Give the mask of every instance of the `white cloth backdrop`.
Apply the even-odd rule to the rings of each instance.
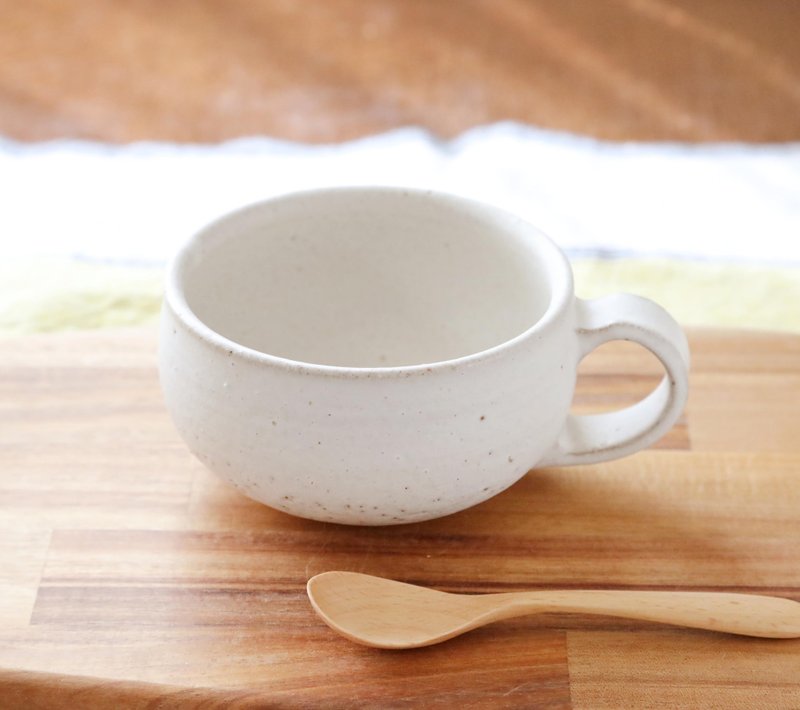
[[[0,241],[3,256],[70,255],[86,259],[130,263],[163,263],[197,227],[232,208],[284,192],[323,186],[374,184],[432,188],[472,197],[509,209],[539,226],[572,255],[661,255],[800,266],[800,143],[765,146],[737,144],[699,145],[604,142],[503,122],[475,129],[445,143],[418,129],[403,129],[351,142],[321,146],[302,145],[262,138],[240,139],[217,145],[184,145],[145,143],[117,146],[75,141],[26,144],[0,139]]]

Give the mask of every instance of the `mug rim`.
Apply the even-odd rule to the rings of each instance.
[[[492,360],[544,330],[562,315],[572,300],[574,290],[572,269],[566,256],[550,237],[528,222],[505,210],[484,202],[436,190],[385,186],[345,186],[293,191],[247,204],[223,214],[192,233],[180,248],[167,267],[164,304],[183,325],[197,338],[230,355],[234,354],[246,360],[296,372],[361,378],[376,377],[408,376],[414,374],[424,374]],[[338,193],[406,196],[411,195],[448,201],[452,204],[476,207],[517,220],[525,226],[529,244],[543,256],[549,267],[555,263],[562,274],[553,274],[548,267],[548,286],[551,298],[543,314],[524,331],[508,339],[477,352],[445,360],[410,365],[366,367],[319,364],[275,355],[243,345],[223,335],[206,324],[197,316],[187,302],[183,287],[183,276],[186,263],[201,236],[214,230],[222,224],[283,201],[306,198],[330,193]]]

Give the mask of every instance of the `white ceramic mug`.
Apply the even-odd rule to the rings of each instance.
[[[259,203],[223,217],[195,235],[177,257],[169,271],[160,342],[160,376],[167,404],[182,437],[201,461],[248,496],[286,512],[318,520],[373,525],[427,520],[472,506],[507,488],[534,467],[598,462],[628,455],[655,442],[674,424],[687,397],[688,348],[684,334],[670,315],[654,302],[627,294],[586,301],[575,298],[570,263],[550,240],[526,222],[493,207],[448,195],[402,189],[346,188],[299,193]],[[653,393],[632,407],[603,415],[577,416],[569,414],[579,360],[601,343],[619,339],[635,341],[655,353],[667,375]]]

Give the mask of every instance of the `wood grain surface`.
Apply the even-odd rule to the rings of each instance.
[[[616,140],[777,141],[800,140],[800,3],[790,0],[465,0],[455,2],[420,0],[89,0],[0,0],[0,133],[30,141],[71,136],[121,142],[146,139],[209,141],[257,133],[313,143],[353,138],[399,126],[422,125],[442,136],[451,136],[479,124],[509,119]]]
[[[0,669],[0,704],[3,708],[104,707],[328,707],[787,708],[800,706],[800,642],[750,639],[601,617],[552,615],[501,622],[437,646],[400,653],[356,646],[334,634],[314,615],[305,594],[305,582],[313,574],[332,569],[359,571],[462,593],[567,588],[724,590],[800,597],[800,337],[730,332],[693,332],[692,390],[685,420],[661,446],[620,461],[591,466],[534,471],[503,494],[468,511],[427,523],[385,528],[356,528],[301,520],[253,503],[203,469],[185,450],[163,409],[155,367],[155,334],[147,329],[19,337],[0,341]],[[577,407],[619,406],[640,396],[657,381],[658,369],[649,356],[626,343],[604,346],[583,364]]]

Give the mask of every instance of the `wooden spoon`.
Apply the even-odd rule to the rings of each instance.
[[[370,646],[392,649],[411,648],[434,644],[495,621],[524,615],[549,612],[585,613],[664,623],[743,635],[770,638],[800,638],[800,603],[785,598],[735,593],[647,591],[582,590],[542,591],[471,595],[449,593],[364,574],[332,570],[309,579],[307,590],[313,609],[332,629],[350,640]]]

